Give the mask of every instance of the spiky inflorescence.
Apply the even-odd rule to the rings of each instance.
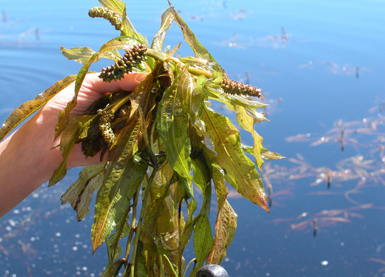
[[[114,65],[106,67],[108,68],[103,68],[99,77],[103,79],[104,82],[110,82],[113,80],[119,80],[124,77],[125,73],[131,72],[133,67],[137,67],[145,58],[145,56],[147,49],[146,45],[142,44],[139,44],[134,46],[131,50],[127,51],[126,52],[122,59],[118,60]]]
[[[222,81],[222,87],[225,93],[231,94],[242,95],[246,95],[251,96],[258,97],[260,98],[262,96],[261,91],[261,89],[259,89],[250,85],[246,85],[240,82],[238,82],[228,79],[224,78]]]
[[[107,143],[109,147],[112,145],[115,140],[115,135],[111,127],[111,122],[114,118],[114,113],[111,111],[100,110],[99,113],[101,114],[99,128],[102,133],[102,135],[104,139]]]
[[[123,23],[118,14],[105,7],[95,7],[89,10],[89,16],[93,18],[98,17],[104,18],[108,20],[115,28],[117,30],[121,31],[123,27]]]

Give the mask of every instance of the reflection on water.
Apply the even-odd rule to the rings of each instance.
[[[272,213],[268,214],[243,199],[232,188],[228,197],[239,216],[238,229],[223,265],[231,276],[360,276],[383,276],[385,271],[384,208],[383,196],[385,192],[385,124],[383,75],[385,36],[383,10],[378,1],[370,0],[363,3],[339,0],[333,2],[265,0],[257,1],[175,1],[173,3],[198,37],[233,79],[261,87],[268,107],[260,110],[271,121],[260,123],[257,130],[265,139],[265,147],[288,157],[283,161],[266,162],[262,176],[268,195]],[[86,17],[88,9],[97,5],[97,0],[73,1],[43,1],[41,6],[25,0],[17,0],[0,4],[0,121],[4,121],[9,112],[67,75],[76,73],[80,69],[79,65],[62,57],[58,46],[70,47],[85,46],[97,49],[114,34],[109,25]],[[100,276],[107,259],[106,251],[102,247],[93,257],[89,231],[94,220],[91,214],[79,224],[69,205],[60,206],[60,196],[77,177],[78,170],[72,170],[65,180],[53,188],[42,187],[0,220],[0,276]],[[140,32],[151,38],[158,29],[160,13],[167,7],[167,1],[135,3],[127,1],[130,7],[129,17]],[[168,43],[173,47],[183,39],[171,29]],[[251,138],[243,136],[244,144],[250,144]],[[235,115],[227,110],[220,110],[235,119]],[[186,255],[194,256],[189,248]]]

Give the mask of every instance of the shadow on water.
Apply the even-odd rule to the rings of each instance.
[[[243,199],[232,189],[229,195],[231,204],[239,215],[237,232],[223,264],[230,276],[381,276],[385,271],[384,206],[385,184],[385,120],[382,77],[385,60],[383,53],[385,34],[382,15],[377,1],[368,1],[364,4],[339,0],[332,3],[317,0],[306,4],[302,1],[246,1],[198,1],[192,2],[172,1],[197,36],[226,70],[230,77],[262,88],[269,107],[262,111],[270,121],[259,124],[257,131],[264,137],[265,147],[286,156],[285,160],[265,163],[262,174],[272,212],[267,213]],[[15,0],[13,4],[0,5],[0,119],[4,121],[9,112],[67,75],[76,73],[80,66],[63,58],[58,47],[89,46],[95,50],[113,35],[113,30],[103,22],[87,18],[87,10],[99,3],[89,0],[80,3],[73,1],[43,2],[41,7],[22,0]],[[72,170],[66,178],[54,188],[41,187],[7,215],[0,219],[0,276],[100,276],[107,258],[105,248],[91,255],[90,229],[93,222],[92,214],[79,224],[69,205],[60,206],[60,197],[77,176],[79,170]],[[167,7],[167,2],[141,5],[126,1],[134,12],[128,15],[139,31],[151,38],[158,29],[160,13]],[[181,41],[171,30],[171,47]],[[243,135],[243,143],[250,144],[252,140]],[[190,248],[186,255],[194,256]]]

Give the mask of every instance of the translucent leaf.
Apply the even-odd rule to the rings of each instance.
[[[99,0],[99,3],[105,7],[106,7],[112,11],[116,13],[121,17],[123,16],[123,12],[126,5],[123,1],[119,0]]]
[[[248,109],[263,108],[268,106],[268,105],[257,101],[251,100],[243,96],[235,95],[231,95],[223,92],[223,89],[219,85],[211,83],[212,82],[206,82],[205,85],[205,91],[206,93],[209,97],[210,98],[223,103],[226,104],[229,109],[234,110],[237,105],[241,106]]]
[[[185,81],[180,77],[183,75],[179,75],[174,81],[172,85],[166,89],[158,108],[157,117],[158,122],[157,127],[159,133],[164,143],[166,149],[168,162],[175,171],[183,178],[190,180],[192,179],[190,175],[191,161],[189,156],[191,147],[187,132],[188,118],[188,114],[184,111],[182,106],[184,95],[185,93],[189,93],[188,88],[178,83]]]
[[[77,213],[77,220],[80,221],[84,219],[90,210],[90,204],[92,200],[92,196],[96,190],[98,190],[102,184],[104,180],[104,170],[105,164],[99,164],[97,165],[93,165],[83,168],[79,174],[78,180],[70,186],[68,190],[62,195],[61,200],[63,205],[68,202],[70,203],[72,207]]]
[[[228,189],[225,183],[225,178],[224,176],[226,175],[224,171],[218,164],[218,158],[216,154],[204,145],[204,151],[207,163],[211,163],[212,172],[212,176],[211,177],[214,183],[216,194],[218,206],[218,211],[220,211],[226,200],[228,193]]]
[[[98,61],[103,54],[110,51],[114,49],[118,49],[129,50],[135,45],[142,42],[130,37],[118,37],[109,41],[103,45],[97,53],[93,54],[89,61],[85,64],[83,66],[76,77],[75,88],[75,93],[74,97],[71,101],[67,103],[67,105],[64,110],[60,114],[58,123],[56,127],[55,134],[55,139],[59,136],[66,126],[68,124],[69,120],[70,113],[77,103],[77,96],[82,84],[85,77],[90,67],[94,62]]]
[[[280,159],[284,159],[285,157],[279,154],[280,153],[272,152],[270,151],[265,148],[263,148],[261,152],[261,157],[266,160],[269,161]]]
[[[49,181],[49,187],[55,184],[64,178],[66,174],[67,170],[67,160],[75,143],[77,142],[78,138],[82,132],[90,126],[91,122],[95,119],[97,115],[95,116],[79,116],[72,118],[68,125],[64,131],[60,139],[60,151],[63,157],[63,160],[53,174]]]
[[[195,35],[175,10],[173,7],[172,10],[176,23],[178,24],[184,36],[184,40],[188,43],[194,52],[196,56],[197,57],[213,62],[213,68],[215,71],[222,72],[222,71],[219,65],[212,56],[207,50],[197,39]]]
[[[129,19],[126,15],[125,11],[126,7],[126,5],[123,1],[117,0],[99,0],[99,4],[100,3],[105,7],[116,13],[122,18],[123,18],[124,28],[124,34],[121,35],[130,36],[136,38],[140,40],[141,40],[144,44],[145,40],[142,35],[137,32]]]
[[[74,60],[84,65],[84,64],[88,63],[90,59],[96,52],[90,48],[88,47],[77,47],[69,49],[67,49],[64,47],[60,47],[60,49],[65,57],[70,60]],[[97,60],[94,61],[96,62],[101,58],[107,58],[116,61],[118,61],[121,57],[120,53],[115,49],[112,50],[108,52],[106,52],[99,56]]]
[[[73,82],[75,81],[76,77],[75,75],[71,75],[66,77],[62,80],[57,82],[42,93],[38,95],[32,100],[28,101],[24,103],[18,108],[12,112],[10,116],[6,119],[2,126],[0,130],[0,141],[11,131],[19,124],[28,117],[36,111],[46,103],[53,97],[58,93],[64,89]]]
[[[204,108],[200,118],[207,124],[207,131],[213,141],[218,157],[218,165],[226,171],[225,175],[228,182],[244,197],[268,211],[266,194],[260,177],[255,167],[254,163],[247,158],[241,149],[239,132],[231,123],[228,118],[217,113],[209,108]]]
[[[254,140],[253,153],[253,154],[256,159],[256,163],[260,171],[262,172],[262,166],[264,162],[261,156],[261,151],[263,148],[262,144],[263,140],[263,138],[255,131],[254,126],[254,120],[252,116],[251,116],[247,113],[245,108],[241,106],[236,106],[236,116],[238,124],[245,130],[249,132],[252,136]]]
[[[206,214],[202,214],[199,218],[195,226],[194,231],[193,243],[196,257],[198,265],[197,264],[198,268],[199,268],[203,266],[204,261],[209,253],[213,244],[213,240],[212,236],[210,223],[207,215]]]
[[[285,157],[276,152],[272,152],[265,148],[262,148],[261,151],[261,157],[265,160],[270,161],[280,159],[284,159]],[[253,155],[253,147],[242,144],[241,143],[241,147],[243,151]]]
[[[159,232],[160,234],[154,237],[155,244],[157,249],[157,252],[162,255],[163,254],[168,254],[173,252],[177,250],[178,248],[178,236],[177,232],[170,233],[168,232]],[[174,231],[176,228],[176,226],[173,226]],[[168,216],[168,220],[170,220],[170,216]]]
[[[226,199],[222,209],[218,211],[218,214],[215,226],[215,236],[212,248],[207,258],[206,263],[209,264],[221,264],[221,262],[226,256],[226,251],[230,244],[234,236],[237,225],[237,215],[234,211]]]
[[[174,16],[171,7],[166,10],[163,13],[161,17],[161,26],[159,30],[155,36],[152,42],[151,48],[158,51],[162,51],[163,47],[164,40],[166,35],[166,31],[170,28],[172,23],[174,20]]]
[[[201,155],[195,159],[192,159],[193,170],[194,172],[193,181],[201,190],[203,194],[205,190],[205,188],[211,179],[210,169],[206,162],[206,161],[203,155]]]
[[[125,261],[122,257],[122,259],[117,260],[108,264],[108,265],[102,274],[101,277],[113,277],[118,276],[119,272],[121,268],[125,263]]]
[[[180,244],[180,252],[183,253],[190,239],[195,224],[199,217],[199,214],[194,220],[193,215],[193,214],[197,208],[197,205],[194,199],[191,199],[188,203],[187,209],[188,211],[188,216],[184,227],[181,235]]]
[[[117,225],[115,233],[113,234],[106,240],[107,246],[108,255],[110,262],[116,259],[121,255],[122,249],[119,243],[120,240],[125,237],[129,234],[131,229],[127,221],[129,217],[128,214],[125,219],[120,221],[121,222]]]
[[[144,115],[147,115],[150,110],[154,107],[155,103],[155,101],[153,95],[151,95],[151,90],[154,82],[154,78],[153,74],[149,74],[144,80],[139,83],[139,84],[130,95],[131,105],[131,109],[130,114],[131,118],[134,114],[138,114],[138,107],[141,107],[141,109]]]
[[[91,235],[94,251],[103,243],[113,230],[123,220],[124,222],[130,208],[130,201],[137,190],[143,179],[148,165],[136,164],[133,161],[133,150],[134,146],[137,142],[137,137],[140,125],[139,120],[135,119],[131,124],[127,126],[125,132],[121,137],[115,155],[107,169],[105,180],[97,195],[95,207],[95,212],[94,223],[92,227]]]

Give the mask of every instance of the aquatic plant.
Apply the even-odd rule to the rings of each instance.
[[[190,265],[193,261],[198,265],[190,273],[192,277],[203,264],[220,264],[223,259],[235,233],[237,216],[227,200],[227,182],[245,198],[268,211],[267,199],[261,179],[255,165],[261,170],[264,161],[283,158],[279,154],[269,151],[262,146],[262,137],[254,130],[254,124],[266,119],[257,109],[267,106],[251,98],[261,96],[260,89],[230,80],[221,67],[205,47],[201,45],[193,33],[171,5],[163,14],[161,25],[150,46],[146,39],[136,31],[127,16],[125,4],[119,0],[99,0],[103,7],[91,8],[89,16],[105,18],[121,32],[119,36],[107,42],[96,52],[87,47],[61,48],[63,55],[69,59],[78,61],[83,65],[77,76],[68,76],[32,100],[25,103],[8,117],[0,132],[0,140],[23,120],[43,105],[57,93],[75,80],[75,96],[60,114],[55,134],[56,139],[61,136],[60,145],[63,160],[50,179],[49,186],[56,184],[66,176],[66,161],[75,143],[82,143],[82,150],[86,156],[107,155],[107,163],[83,167],[77,181],[71,185],[61,198],[63,204],[70,203],[76,212],[79,222],[88,214],[93,194],[97,191],[94,221],[91,232],[93,252],[106,241],[109,262],[102,276],[117,276],[124,266],[123,276],[185,276]],[[121,91],[107,94],[92,104],[84,115],[69,119],[70,112],[77,105],[77,95],[90,66],[101,58],[110,58],[115,64],[101,70],[100,78],[107,82],[124,78],[124,74],[131,71],[148,72],[147,77],[132,91]],[[163,49],[166,32],[174,20],[180,28],[185,40],[194,52],[195,57],[174,57],[180,45]],[[211,101],[223,103],[231,110],[235,111],[238,124],[253,136],[254,146],[242,145],[239,131],[228,118],[214,110],[210,105]],[[212,191],[215,187],[218,212],[213,235],[209,219]],[[192,236],[196,258],[186,265],[183,253]],[[199,210],[194,193],[194,185],[198,188],[203,197],[202,205]],[[247,154],[254,155],[256,165],[248,158]],[[118,50],[125,51],[123,58]]]

